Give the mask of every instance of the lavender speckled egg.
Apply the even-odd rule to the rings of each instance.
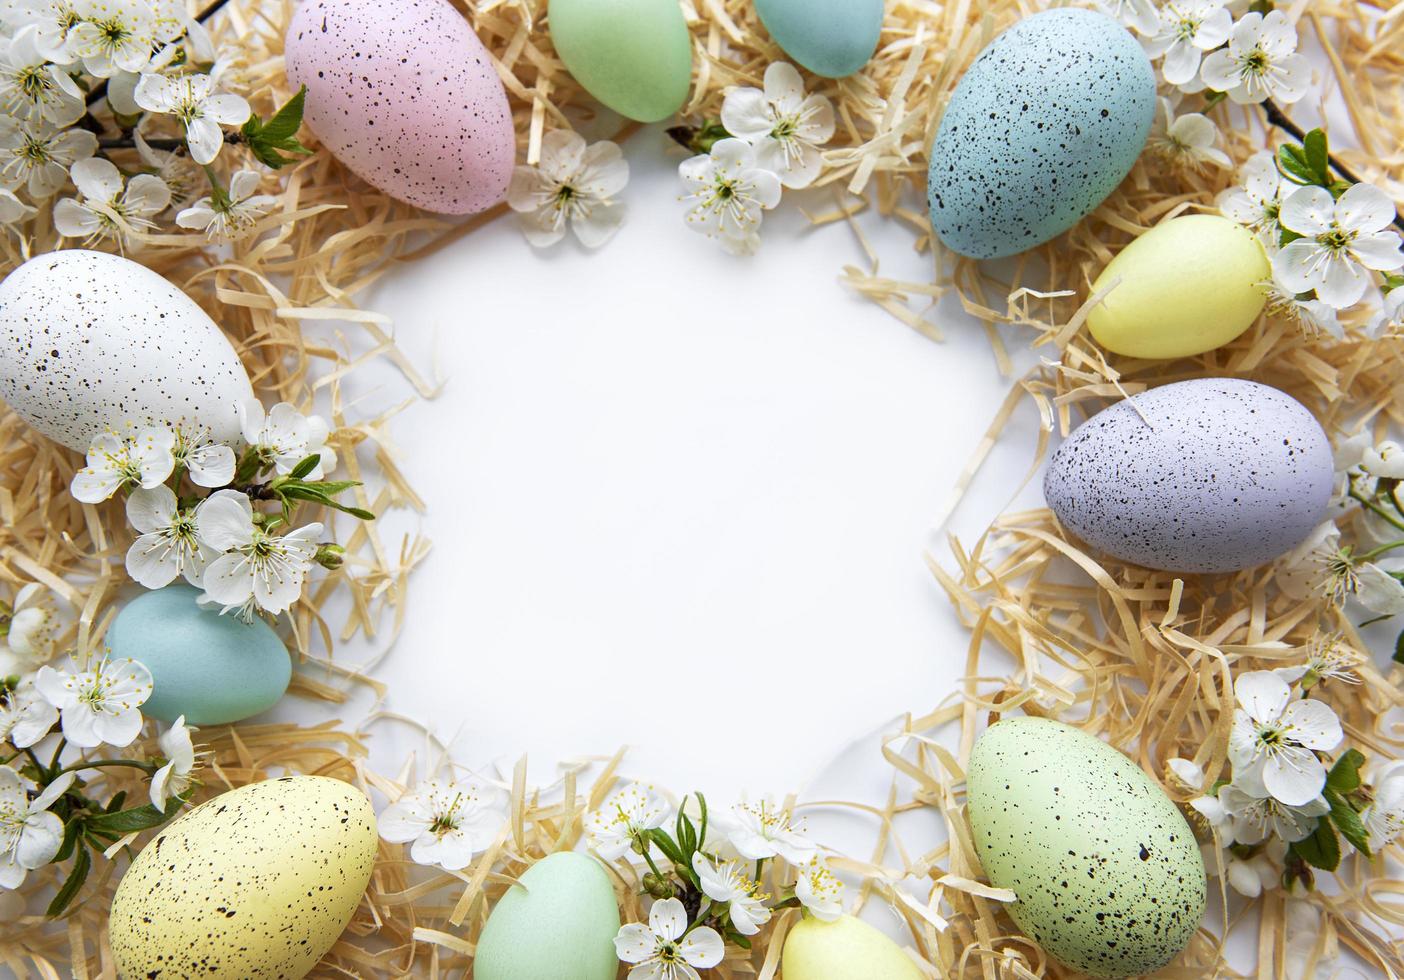
[[[0,396],[37,431],[74,450],[85,451],[95,435],[128,422],[139,424],[183,421],[208,428],[216,441],[230,442],[240,437],[236,404],[254,397],[248,376],[229,341],[205,312],[179,288],[142,265],[113,254],[77,249],[37,255],[9,274],[0,285]]]
[[[507,95],[487,52],[462,15],[445,0],[304,0],[289,25],[285,47],[287,73],[292,83],[307,86],[304,120],[323,144],[348,168],[387,194],[418,207],[439,213],[466,214],[482,211],[504,200],[515,158],[515,135]]]
[[[214,980],[291,980],[304,977],[332,947],[352,917],[369,882],[378,847],[375,816],[364,793],[344,781],[318,776],[289,776],[256,783],[221,794],[179,817],[142,849],[120,880],[110,910],[110,941],[119,974],[130,979],[198,977]]]
[[[1061,8],[1032,15],[1001,34],[977,58],[961,80],[943,116],[931,152],[928,189],[932,226],[944,244],[960,254],[982,259],[1013,255],[1053,239],[1092,212],[1120,183],[1134,165],[1149,135],[1155,108],[1155,79],[1148,59],[1133,36],[1111,18],[1087,9]]]
[[[1053,720],[1013,716],[991,726],[976,740],[967,769],[967,814],[977,854],[991,884],[1014,891],[1018,900],[1007,907],[1013,920],[1048,953],[1071,968],[1099,977],[1126,977],[1150,973],[1166,965],[1186,947],[1199,925],[1206,906],[1206,876],[1198,845],[1183,815],[1155,782],[1129,758],[1099,738]]]
[[[1324,519],[1334,480],[1333,456],[1327,435],[1305,406],[1277,389],[1247,380],[1210,378],[1165,385],[1111,406],[1080,425],[1052,456],[1043,487],[1048,504],[1068,530],[1101,551],[1141,566],[1177,572],[1229,572],[1271,561],[1294,548]]]

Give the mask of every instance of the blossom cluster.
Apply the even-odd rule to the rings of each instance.
[[[275,201],[257,192],[260,172],[236,161],[227,185],[215,163],[227,145],[240,144],[239,157],[277,168],[302,149],[293,135],[301,121],[300,98],[265,128],[243,96],[226,89],[239,73],[232,59],[220,56],[203,24],[189,15],[185,0],[16,0],[0,10],[0,222],[24,236],[24,222],[46,209],[58,234],[88,246],[107,240],[122,249],[134,247],[162,223],[205,232],[219,241],[244,236]]]
[[[720,964],[730,943],[744,948],[780,908],[802,907],[820,920],[833,921],[843,913],[845,889],[818,848],[795,824],[792,813],[768,799],[755,803],[740,803],[718,819],[709,813],[704,796],[695,795],[696,807],[673,807],[651,786],[633,782],[615,792],[584,818],[588,849],[607,862],[628,861],[639,866],[643,890],[652,901],[648,922],[624,924],[615,940],[616,950],[633,980],[697,979],[697,972]],[[412,861],[459,872],[504,835],[508,816],[508,795],[492,781],[471,774],[461,779],[427,779],[384,809],[377,820],[381,838],[409,846]]]
[[[1328,703],[1310,696],[1328,684],[1357,684],[1365,656],[1334,636],[1317,638],[1308,646],[1306,662],[1287,667],[1241,673],[1234,682],[1236,705],[1228,743],[1230,778],[1206,787],[1203,768],[1186,759],[1173,759],[1168,763],[1176,783],[1200,795],[1189,802],[1213,835],[1212,853],[1205,856],[1208,868],[1224,867],[1228,884],[1241,894],[1254,898],[1266,889],[1312,883],[1312,868],[1334,872],[1342,859],[1342,839],[1367,858],[1392,842],[1404,827],[1404,771],[1395,763],[1376,771],[1373,784],[1366,783],[1360,771],[1366,759],[1356,750],[1348,748],[1332,761],[1327,754],[1339,749],[1345,736],[1339,719]]]
[[[763,212],[778,206],[784,188],[805,188],[814,182],[823,166],[819,148],[835,135],[835,115],[831,102],[820,94],[806,94],[801,73],[790,63],[776,62],[765,71],[764,88],[736,87],[726,94],[719,121],[710,121],[699,129],[681,127],[669,133],[697,153],[679,165],[688,227],[717,240],[732,253],[749,254],[757,249]],[[542,247],[560,242],[569,228],[586,247],[598,247],[614,237],[626,213],[619,196],[629,180],[629,168],[616,143],[604,141],[591,144],[571,130],[554,130],[543,137],[538,165],[516,167],[508,192],[508,205],[519,214],[529,243]]]
[[[306,575],[317,560],[335,566],[339,554],[318,544],[324,525],[315,522],[279,534],[274,531],[289,523],[295,501],[308,499],[340,507],[329,497],[353,484],[318,482],[336,464],[335,452],[326,446],[328,427],[320,417],[302,415],[290,404],[280,403],[266,414],[260,402],[239,405],[244,445],[239,459],[231,447],[209,441],[208,432],[178,423],[99,434],[90,444],[86,466],[75,474],[70,491],[79,502],[97,504],[125,489],[127,518],[138,535],[125,556],[129,577],[147,588],[162,588],[179,577],[204,591],[203,600],[250,619],[257,609],[277,616],[299,598]],[[279,500],[283,506],[277,514],[255,509],[254,500]],[[202,498],[188,490],[220,488]]]

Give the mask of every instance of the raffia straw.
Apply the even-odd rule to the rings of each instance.
[[[927,977],[1069,977],[1016,930],[1002,908],[1009,896],[985,885],[963,813],[963,761],[987,720],[1009,710],[1066,717],[1113,741],[1158,777],[1175,754],[1222,772],[1234,667],[1281,664],[1321,630],[1360,640],[1335,610],[1283,602],[1268,570],[1214,578],[1177,578],[1104,561],[1067,538],[1046,510],[1006,514],[969,549],[952,538],[950,563],[930,558],[933,574],[972,633],[961,690],[885,739],[873,763],[891,769],[885,804],[829,801],[874,821],[871,855],[833,859],[858,882],[857,907],[880,901],[907,925],[906,948]],[[839,278],[906,326],[939,340],[933,307],[948,292],[985,327],[1002,371],[1013,374],[1005,337],[1042,347],[1050,361],[1017,382],[980,451],[986,453],[1021,398],[1033,399],[1043,420],[1034,467],[1052,437],[1111,400],[1162,382],[1207,374],[1251,377],[1286,389],[1307,403],[1334,432],[1402,422],[1399,339],[1367,340],[1355,326],[1339,344],[1267,318],[1222,351],[1166,365],[1102,358],[1077,317],[1099,268],[1131,237],[1180,210],[1208,210],[1229,173],[1175,173],[1149,157],[1091,218],[996,281],[975,263],[947,256],[930,234],[923,202],[927,149],[959,75],[998,30],[1044,5],[1023,0],[890,0],[878,55],[859,77],[808,82],[835,101],[839,125],[818,184],[834,193],[833,209],[810,215],[815,224],[847,222],[867,208],[911,231],[913,247],[932,256],[933,282],[902,282],[878,275],[878,257],[859,236],[869,268],[846,267]],[[379,511],[424,506],[403,477],[389,432],[393,414],[361,419],[343,408],[339,384],[373,358],[388,361],[420,398],[438,390],[395,346],[387,318],[355,307],[355,295],[397,265],[460,240],[505,209],[454,225],[420,214],[369,187],[321,152],[278,177],[282,207],[262,221],[262,239],[216,258],[191,236],[151,235],[132,256],[181,284],[225,328],[264,398],[330,403],[338,453],[368,486],[358,502]],[[493,847],[462,873],[435,873],[411,866],[400,848],[383,845],[370,888],[349,929],[312,976],[454,976],[465,971],[490,906],[535,859],[579,843],[582,815],[618,783],[620,757],[572,769],[551,789],[529,789],[520,766],[511,784],[512,818]],[[65,491],[79,458],[37,437],[10,413],[0,423],[0,581],[43,581],[82,611],[67,639],[84,651],[98,647],[118,597],[128,531],[117,507],[79,507]],[[1324,46],[1356,131],[1332,139],[1352,167],[1399,195],[1404,167],[1404,20],[1399,8],[1331,1],[1311,4],[1307,23]],[[335,662],[335,641],[403,624],[407,579],[429,547],[421,538],[387,542],[373,525],[349,532],[347,569],[313,585],[294,612],[288,639],[301,662],[296,693],[337,702],[350,682],[385,688]],[[488,47],[511,100],[522,159],[536,159],[544,132],[598,112],[556,57],[545,26],[546,0],[454,0]],[[384,799],[398,798],[416,775],[412,760],[392,779],[368,770],[362,738],[331,726],[249,725],[200,732],[208,758],[201,797],[287,770],[334,775]],[[0,926],[0,961],[20,976],[115,977],[104,931],[114,865],[105,866],[64,923],[47,924],[33,915]],[[1320,919],[1314,958],[1346,946],[1387,976],[1404,976],[1398,940],[1404,921],[1404,883],[1355,861],[1343,870],[1339,894],[1305,896]],[[758,85],[766,65],[782,57],[746,0],[684,0],[697,61],[689,117],[717,117],[727,86]],[[1277,895],[1204,928],[1161,977],[1273,977],[1287,956],[1286,903]],[[292,0],[231,0],[213,33],[263,113],[290,95],[282,68],[282,35]],[[1396,677],[1367,668],[1359,689],[1326,692],[1354,740],[1379,756],[1397,757],[1402,737],[1383,716],[1401,703]],[[774,980],[793,913],[783,914],[713,973],[728,980]],[[1265,142],[1243,109],[1215,108],[1232,159],[1242,161]],[[302,335],[301,320],[344,321],[370,352],[354,359]],[[901,835],[901,819],[920,810],[940,818],[947,840],[926,853],[913,853]],[[1245,975],[1230,969],[1221,955],[1227,931],[1256,929],[1257,965]],[[44,217],[33,241],[0,241],[0,272],[58,244]],[[638,873],[626,863],[611,868],[625,919],[640,918]],[[338,627],[325,618],[338,596],[350,611]],[[50,871],[31,876],[27,894],[53,886]],[[978,458],[961,478],[951,509],[979,467]],[[112,787],[142,792],[111,770]]]

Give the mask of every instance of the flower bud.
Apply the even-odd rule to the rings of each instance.
[[[345,548],[335,544],[324,544],[319,546],[315,556],[315,561],[323,567],[330,570],[336,570],[344,564]]]
[[[663,877],[652,872],[648,872],[644,875],[642,883],[645,892],[654,898],[660,900],[674,897],[675,890],[672,884]]]

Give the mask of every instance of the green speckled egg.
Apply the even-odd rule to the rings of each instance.
[[[143,714],[171,723],[182,714],[191,725],[212,725],[237,722],[270,709],[284,694],[292,677],[289,652],[272,628],[260,618],[246,624],[235,615],[221,615],[218,608],[198,606],[199,591],[186,585],[175,585],[143,594],[123,607],[106,635],[113,659],[131,658],[144,664],[153,676],[153,694],[142,708]]]
[[[369,881],[377,849],[375,814],[364,794],[346,782],[318,776],[291,776],[252,784],[216,797],[178,818],[144,848],[120,880],[111,908],[110,941],[120,975],[129,979],[198,977],[210,980],[295,980],[306,975],[335,943],[356,910]]]
[[[1013,890],[1019,899],[1008,908],[1016,923],[1047,952],[1070,967],[1100,977],[1126,977],[1151,972],[1167,964],[1185,948],[1201,922],[1206,903],[1206,880],[1200,852],[1185,818],[1157,784],[1126,756],[1095,736],[1047,719],[1015,716],[992,725],[976,742],[968,767],[968,818],[983,868],[992,885]]]
[[[477,945],[473,973],[475,980],[615,980],[619,965],[613,942],[621,924],[616,897],[606,872],[595,859],[571,851],[550,855],[534,865],[496,902]]]
[[[846,915],[831,923],[807,917],[794,927],[786,937],[781,963],[784,980],[850,980],[860,977],[864,980],[923,980],[924,976],[909,956],[885,934],[859,919]]]
[[[596,99],[624,117],[648,124],[671,117],[686,101],[691,84],[692,44],[678,0],[549,0],[548,19],[552,41],[563,63],[575,79]]]

